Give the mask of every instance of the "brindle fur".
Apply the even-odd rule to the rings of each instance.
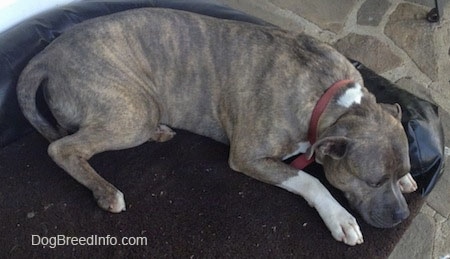
[[[125,210],[122,193],[96,173],[87,160],[97,153],[133,147],[150,140],[167,141],[175,134],[168,126],[188,130],[230,145],[229,164],[233,169],[270,184],[277,185],[297,175],[298,171],[282,162],[281,158],[295,150],[298,143],[305,141],[312,110],[316,102],[328,87],[338,80],[349,78],[363,86],[361,75],[342,55],[329,46],[303,34],[240,22],[217,19],[181,11],[143,8],[92,19],[75,26],[55,40],[29,63],[21,75],[17,90],[20,105],[25,115],[35,128],[51,142],[48,151],[53,160],[73,177],[92,191],[101,208],[114,212]],[[408,215],[406,203],[397,186],[397,180],[409,171],[409,162],[406,136],[398,119],[399,111],[392,115],[375,102],[375,98],[363,88],[364,97],[360,105],[354,105],[349,108],[341,107],[333,100],[321,119],[318,143],[311,148],[324,166],[327,177],[333,185],[345,192],[349,200],[368,222],[376,226],[391,226],[399,222],[392,214]],[[60,128],[73,134],[62,134],[48,123],[36,110],[35,95],[39,86],[43,87],[47,103]],[[367,184],[384,177],[389,179],[380,187],[375,188]],[[334,150],[339,145],[341,152]]]

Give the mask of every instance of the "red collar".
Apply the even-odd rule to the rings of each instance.
[[[341,80],[336,82],[330,87],[326,91],[321,97],[316,104],[313,110],[310,122],[308,134],[308,140],[312,146],[316,142],[317,138],[317,129],[320,118],[326,108],[331,100],[337,93],[341,88],[345,86],[353,80]],[[314,162],[314,156],[308,159],[307,154],[302,154],[293,160],[290,164],[293,167],[300,170],[304,169],[307,166]]]

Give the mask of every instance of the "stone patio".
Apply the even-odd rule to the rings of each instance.
[[[358,60],[378,73],[417,95],[431,99],[440,106],[447,141],[445,145],[450,146],[450,100],[450,40],[450,4],[444,0],[444,15],[439,23],[431,23],[426,20],[426,15],[434,5],[434,0],[305,0],[301,1],[291,0],[218,0],[222,3],[260,18],[286,29],[305,32],[332,45],[348,57]],[[433,258],[446,259],[450,258],[450,167],[447,166],[443,176],[433,191],[428,195],[426,203],[389,258]]]

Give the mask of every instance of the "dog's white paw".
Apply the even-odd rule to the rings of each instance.
[[[410,193],[416,191],[418,187],[417,184],[409,172],[408,174],[399,179],[398,182],[399,187],[402,193]]]
[[[355,218],[345,210],[340,212],[331,219],[331,222],[326,223],[329,228],[331,232],[333,237],[338,241],[344,242],[346,244],[352,246],[363,243],[363,237],[358,224]]]
[[[332,203],[323,203],[316,207],[324,222],[330,231],[333,237],[338,241],[344,242],[346,244],[352,246],[363,243],[363,238],[362,233],[356,220],[350,213],[333,199],[334,200],[327,200]]]
[[[113,193],[104,193],[98,194],[100,193],[94,193],[94,197],[96,198],[98,206],[105,210],[106,210],[113,213],[119,213],[126,210],[126,207],[123,193],[117,190]]]
[[[320,201],[315,206],[319,214],[330,231],[333,237],[338,241],[344,242],[346,244],[352,246],[363,243],[364,242],[362,233],[358,224],[355,218],[330,195],[326,195],[323,197],[321,197]]]
[[[156,129],[153,133],[151,137],[151,140],[158,142],[164,142],[169,140],[173,138],[176,134],[174,131],[167,126],[162,124],[159,124]]]

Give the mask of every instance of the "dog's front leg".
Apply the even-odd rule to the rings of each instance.
[[[410,193],[416,191],[418,187],[417,184],[410,173],[409,173],[398,180],[398,184],[402,193]]]
[[[267,158],[255,160],[251,162],[236,161],[230,156],[230,164],[233,169],[239,171],[264,182],[272,184],[302,196],[310,205],[316,209],[335,239],[343,242],[348,245],[354,245],[363,243],[363,237],[355,218],[333,198],[331,194],[319,180],[303,171],[299,171],[275,159]]]
[[[297,176],[291,177],[278,185],[278,186],[296,194],[298,194],[305,198],[309,205],[316,209],[335,239],[349,245],[354,245],[363,243],[363,237],[356,220],[348,211],[339,204],[325,187],[319,180],[301,170],[297,172]]]

